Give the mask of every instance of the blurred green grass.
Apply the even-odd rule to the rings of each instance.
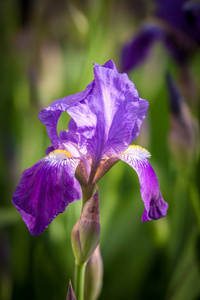
[[[144,1],[138,6],[139,1],[62,1],[56,4],[52,1],[19,1],[9,0],[0,2],[1,25],[0,86],[1,101],[0,106],[1,137],[0,158],[0,189],[1,193],[0,208],[0,300],[19,299],[65,299],[69,278],[73,279],[74,261],[70,243],[71,231],[80,213],[81,201],[71,204],[64,213],[59,215],[40,237],[32,237],[11,202],[13,192],[20,179],[22,171],[31,166],[45,155],[49,142],[45,127],[39,122],[38,112],[54,100],[83,90],[93,78],[92,63],[102,64],[111,58],[119,68],[121,46],[133,34],[140,23],[148,14],[151,1]],[[142,97],[149,101],[150,105],[147,119],[143,125],[140,136],[135,142],[147,148],[152,154],[150,161],[156,171],[164,198],[169,204],[169,210],[166,219],[141,224],[143,209],[137,176],[130,167],[121,162],[114,166],[99,183],[100,205],[100,217],[102,230],[100,244],[104,265],[104,284],[100,299],[160,299],[191,300],[200,298],[200,287],[199,264],[200,250],[198,242],[199,228],[193,207],[194,203],[199,203],[199,178],[200,170],[199,157],[192,167],[191,176],[184,172],[171,153],[168,137],[170,120],[164,72],[169,68],[176,76],[176,68],[161,45],[157,45],[148,61],[129,75]],[[200,77],[199,67],[200,56],[199,53],[191,64],[192,71],[198,83]],[[66,129],[68,121],[64,113],[58,125],[58,129]],[[198,108],[192,112],[199,119],[199,103]]]

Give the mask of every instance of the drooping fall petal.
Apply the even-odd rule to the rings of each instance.
[[[136,171],[139,178],[140,186],[141,197],[144,202],[145,209],[142,217],[142,221],[146,221],[155,220],[161,218],[165,216],[168,208],[168,204],[164,200],[161,193],[158,180],[154,171],[147,159],[150,155],[148,151],[138,146],[131,146],[118,157],[128,164]]]
[[[75,177],[75,171],[80,159],[69,157],[69,153],[67,151],[59,150],[55,150],[31,167],[23,172],[21,179],[13,195],[12,202],[20,212],[21,215],[29,230],[32,235],[39,235],[52,221],[58,214],[64,212],[69,203],[81,198],[80,186]]]

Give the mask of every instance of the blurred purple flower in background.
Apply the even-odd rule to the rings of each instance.
[[[154,20],[143,23],[137,34],[133,38],[131,41],[124,45],[121,56],[121,69],[123,72],[127,72],[141,64],[148,56],[154,43],[157,41],[162,41],[173,58],[177,63],[181,64],[188,60],[193,53],[198,49],[200,42],[200,3],[196,1],[176,0],[155,0],[157,7]]]
[[[143,214],[142,221],[148,221],[152,219],[158,219],[165,216],[168,207],[167,203],[163,200],[156,175],[147,159],[150,155],[148,151],[138,146],[129,145],[138,137],[140,127],[146,115],[148,108],[148,102],[140,98],[135,87],[126,74],[119,74],[113,61],[109,61],[103,66],[95,64],[94,71],[94,79],[83,91],[71,96],[56,100],[48,107],[42,110],[39,115],[40,121],[46,125],[48,135],[51,141],[51,145],[47,150],[47,155],[33,166],[23,172],[20,182],[13,195],[13,203],[19,211],[31,234],[38,235],[47,227],[58,214],[64,212],[69,203],[81,198],[81,190],[92,191],[97,181],[119,160],[123,160],[137,172],[139,178],[141,195],[144,202],[145,209]],[[63,130],[57,135],[57,122],[63,111],[67,111],[72,118],[68,125],[68,131]]]

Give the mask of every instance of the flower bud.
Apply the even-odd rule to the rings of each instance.
[[[84,264],[90,257],[99,243],[100,230],[99,213],[99,204],[98,189],[96,185],[94,194],[92,196],[85,204],[82,210],[80,217],[74,227],[72,231],[71,239],[72,247],[77,264]]]
[[[69,284],[68,291],[66,300],[76,300],[76,299],[72,286],[71,281],[70,279]]]
[[[84,295],[84,299],[91,300],[96,300],[100,294],[102,286],[103,276],[103,264],[102,260],[99,246],[98,246],[88,261],[86,265],[85,274],[85,282]]]

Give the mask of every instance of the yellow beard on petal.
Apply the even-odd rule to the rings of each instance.
[[[150,157],[151,155],[146,149],[141,147],[142,146],[136,145],[130,145],[125,151],[120,154],[122,155],[126,154],[125,155],[131,154],[129,155],[133,154],[134,151],[134,154],[137,154],[138,151],[138,154],[143,155],[145,157]]]
[[[58,149],[56,150],[55,150],[49,153],[48,157],[54,159],[54,158],[58,158],[59,157],[64,159],[65,158],[69,158],[74,156],[72,155],[68,152],[69,151]]]

